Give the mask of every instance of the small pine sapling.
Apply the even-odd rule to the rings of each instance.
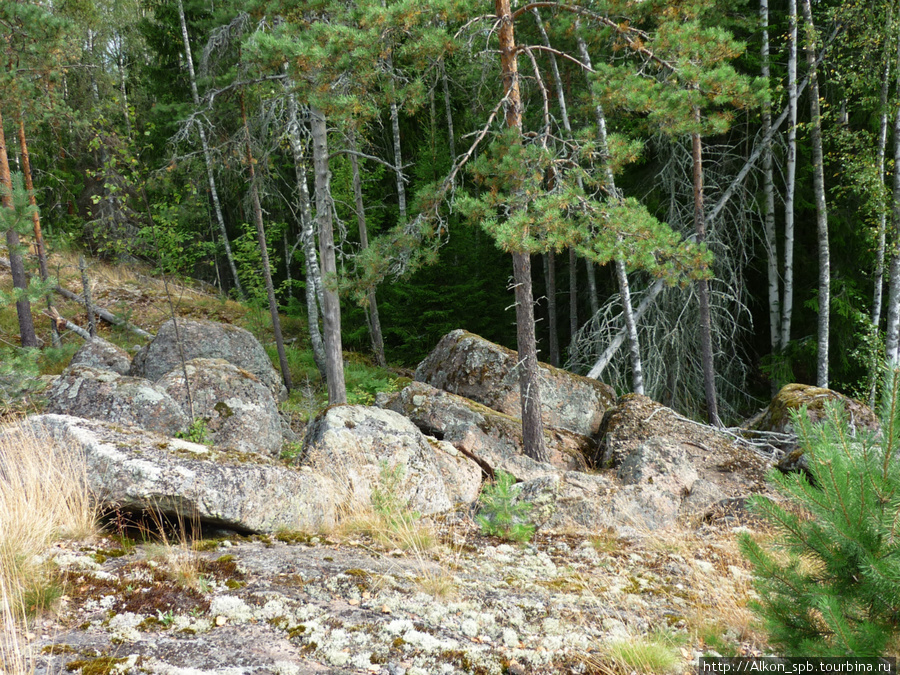
[[[500,537],[519,542],[528,542],[535,532],[535,525],[527,520],[533,506],[529,503],[517,500],[518,492],[515,488],[516,480],[514,475],[498,470],[495,483],[485,486],[479,498],[480,508],[476,520],[484,534]]]
[[[794,417],[799,439],[808,459],[808,473],[770,474],[770,479],[786,500],[783,505],[758,495],[752,505],[777,531],[772,542],[764,547],[748,534],[741,536],[740,547],[755,568],[755,583],[759,596],[754,609],[762,617],[772,644],[788,656],[880,656],[900,641],[900,436],[900,369],[895,368],[886,376],[880,413],[881,435],[850,428],[842,408],[837,403],[828,408],[823,423],[812,425],[804,408]]]

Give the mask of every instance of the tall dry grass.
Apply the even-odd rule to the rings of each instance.
[[[45,557],[48,548],[55,540],[84,538],[96,533],[97,513],[86,487],[86,467],[83,454],[71,448],[58,445],[18,426],[0,430],[0,671],[16,675],[33,672],[32,660],[24,635],[33,616],[45,610],[62,591],[55,570]]]

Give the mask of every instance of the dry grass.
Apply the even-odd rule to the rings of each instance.
[[[53,601],[63,592],[53,567],[43,557],[52,542],[62,538],[81,539],[96,533],[96,512],[86,488],[86,469],[83,455],[71,448],[61,446],[20,428],[0,430],[0,561],[0,662],[7,673],[17,674],[34,672],[28,646],[22,638],[31,616],[52,608]]]

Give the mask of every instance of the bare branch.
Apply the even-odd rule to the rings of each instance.
[[[347,149],[343,149],[332,152],[328,157],[329,160],[341,154],[348,155],[352,155],[379,163],[400,175],[402,175],[402,169],[406,167],[398,168],[384,160],[375,156],[360,152]],[[406,184],[410,181],[403,175],[403,180]],[[407,167],[413,165],[408,163]]]
[[[516,51],[538,50],[545,51],[557,56],[564,58],[571,61],[588,72],[596,74],[595,70],[581,61],[566,53],[543,45],[519,45]]]

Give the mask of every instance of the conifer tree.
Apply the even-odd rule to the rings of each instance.
[[[787,502],[781,503],[759,495],[753,499],[753,507],[777,529],[775,542],[764,547],[748,534],[743,535],[739,545],[754,566],[759,599],[755,607],[769,631],[770,643],[789,656],[882,656],[889,641],[900,636],[900,539],[897,535],[897,517],[900,501],[900,370],[894,368],[885,377],[880,413],[881,433],[852,429],[840,404],[829,406],[823,423],[812,425],[805,409],[793,417],[809,471],[785,474],[773,471],[769,478]]]

